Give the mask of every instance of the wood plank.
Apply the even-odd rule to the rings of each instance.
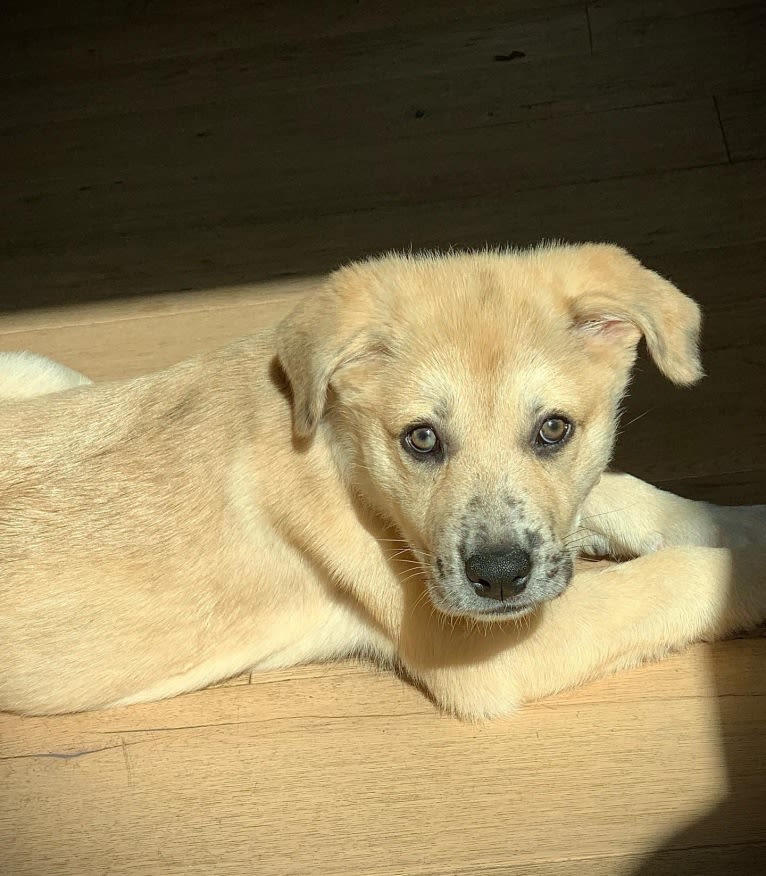
[[[710,99],[679,104],[624,109],[569,118],[546,119],[492,127],[491,134],[481,129],[461,130],[437,137],[423,136],[400,139],[382,146],[374,141],[355,143],[353,162],[348,161],[349,144],[307,150],[304,137],[258,137],[261,120],[250,116],[231,117],[216,109],[213,119],[198,116],[192,126],[188,113],[179,112],[171,124],[159,118],[133,116],[59,126],[60,136],[43,154],[35,146],[40,133],[27,131],[5,137],[8,183],[0,186],[0,205],[15,217],[6,240],[9,247],[42,237],[52,242],[79,229],[111,227],[117,233],[158,220],[220,223],[242,208],[257,213],[259,223],[296,214],[315,216],[399,205],[412,206],[442,200],[515,193],[530,189],[723,163],[727,160],[714,103]],[[646,132],[662,130],[661,139]],[[219,165],[225,156],[226,174]]]
[[[675,0],[671,3],[660,0],[641,0],[640,4],[631,0],[592,0],[588,4],[588,13],[591,25],[594,50],[634,47],[652,48],[663,45],[672,46],[676,51],[690,42],[700,42],[704,40],[746,42],[753,37],[753,28],[762,26],[766,20],[763,4],[757,0]]]
[[[360,130],[370,130],[389,141],[392,133],[417,127],[434,132],[459,127],[594,110],[690,99],[766,86],[766,76],[761,53],[766,23],[753,22],[742,39],[708,39],[692,43],[679,53],[672,44],[655,46],[648,66],[644,46],[608,48],[594,54],[535,59],[530,55],[509,63],[495,63],[493,55],[481,55],[472,67],[456,70],[436,64],[432,71],[399,65],[399,57],[384,55],[362,59],[360,67],[330,63],[314,68],[308,82],[305,74],[293,75],[291,64],[273,65],[273,78],[263,77],[259,50],[245,50],[211,54],[191,63],[182,57],[98,69],[98,75],[48,76],[38,81],[18,82],[5,92],[1,117],[4,130],[23,125],[46,125],[71,119],[160,111],[174,112],[183,107],[214,105],[231,107],[231,113],[247,113],[264,120],[265,129],[287,130],[298,123],[309,135],[326,137],[329,131],[340,141]]]
[[[181,313],[189,314],[198,313],[202,319],[207,311],[258,305],[263,308],[252,312],[256,317],[243,328],[249,333],[273,323],[302,297],[315,291],[326,279],[325,275],[313,277],[290,278],[254,284],[189,291],[178,291],[173,294],[134,296],[128,299],[73,303],[62,306],[41,307],[29,310],[22,309],[0,315],[0,335],[79,325],[102,325],[104,331],[110,331],[108,324],[145,317],[155,317]]]
[[[95,73],[107,77],[134,64],[175,59],[188,66],[232,61],[256,72],[260,83],[296,78],[335,81],[340,77],[361,81],[379,77],[381,70],[396,69],[397,75],[418,74],[450,68],[457,71],[485,66],[499,55],[522,52],[519,57],[546,58],[589,52],[588,24],[583,5],[572,5],[541,11],[518,11],[506,6],[504,14],[489,14],[481,7],[471,16],[465,7],[458,21],[433,16],[411,15],[404,21],[396,14],[376,28],[367,27],[347,15],[354,7],[344,6],[351,29],[322,33],[322,22],[333,22],[326,9],[315,6],[314,12],[321,25],[312,33],[304,20],[295,36],[276,35],[264,21],[265,6],[237,9],[232,19],[218,17],[209,21],[187,20],[185,14],[172,16],[167,25],[153,10],[127,31],[119,26],[90,33],[76,26],[57,32],[47,32],[44,40],[7,40],[0,69],[14,85],[53,77],[76,80]],[[300,5],[311,15],[309,4]]]
[[[761,467],[734,471],[728,470],[703,475],[664,477],[661,473],[652,480],[656,486],[694,500],[702,500],[725,505],[760,504],[766,503],[766,465]]]
[[[682,874],[693,874],[697,876],[720,876],[725,873],[734,874],[747,874],[756,873],[763,863],[766,844],[750,844],[742,846],[709,846],[668,851],[664,850],[648,855],[610,856],[538,863],[518,867],[510,864],[497,868],[446,870],[428,871],[437,876],[583,876],[678,876]]]
[[[216,863],[217,872],[235,873],[257,861],[261,872],[277,874],[362,872],[374,874],[451,872],[568,859],[576,846],[581,857],[648,853],[660,836],[681,829],[724,799],[726,786],[715,721],[716,699],[708,699],[705,673],[690,682],[696,695],[665,700],[661,709],[641,697],[625,702],[556,704],[555,700],[526,709],[513,719],[475,727],[441,717],[416,692],[387,675],[304,680],[300,684],[220,688],[149,706],[55,719],[0,718],[4,753],[11,745],[11,758],[0,761],[6,795],[0,809],[0,829],[12,873],[36,873],[46,860],[56,860],[58,873],[92,873],[110,863],[117,872],[173,872],[182,862],[187,873]],[[764,715],[758,697],[736,697],[723,734],[751,764],[739,799],[764,791],[766,776],[758,764],[759,740],[746,731]],[[738,823],[709,824],[706,845],[744,844],[762,840],[763,818],[756,812]],[[487,830],[487,814],[502,815],[504,830]],[[683,674],[684,656],[663,665]],[[766,646],[760,641],[729,643],[740,648]],[[188,783],[188,760],[194,760],[195,782]],[[597,767],[599,783],[586,781]],[[637,806],[623,806],[626,792]],[[566,758],[549,756],[566,749]]]
[[[86,374],[96,381],[135,376],[169,366],[191,355],[212,350],[273,322],[293,305],[292,299],[264,300],[252,303],[206,311],[180,311],[146,317],[126,318],[111,325],[85,323],[28,331],[10,331],[0,334],[0,345],[5,350],[26,350],[48,356]],[[113,332],[118,329],[121,341],[116,345]]]
[[[664,253],[760,243],[766,236],[766,162],[749,162],[518,192],[511,198],[504,192],[472,198],[402,206],[393,205],[322,216],[291,216],[277,222],[260,223],[257,205],[219,205],[208,214],[190,215],[180,208],[172,215],[148,216],[142,214],[98,228],[62,228],[0,244],[5,269],[0,308],[7,309],[112,296],[249,284],[283,275],[315,275],[332,269],[342,262],[389,249],[516,244],[527,245],[545,239],[618,241],[649,260]]]
[[[295,667],[252,674],[248,686],[261,688],[252,712],[242,712],[241,692],[224,685],[161,702],[85,714],[51,717],[25,717],[0,714],[0,758],[25,758],[49,746],[51,750],[72,753],[72,747],[93,748],[104,742],[104,736],[136,735],[182,731],[190,728],[230,726],[231,720],[244,721],[249,714],[256,724],[292,720],[328,720],[344,715],[375,717],[384,703],[390,714],[417,714],[450,727],[454,720],[438,715],[431,704],[419,692],[390,673],[358,662]],[[661,662],[649,664],[525,706],[520,714],[533,714],[542,723],[549,712],[565,710],[571,718],[594,706],[603,709],[654,703],[658,719],[666,701],[731,699],[735,703],[746,697],[766,697],[762,660],[766,655],[766,639],[746,637],[709,645],[699,644]],[[516,722],[518,715],[504,721],[508,728]]]
[[[766,89],[735,94],[721,95],[717,100],[721,121],[732,161],[750,160],[766,157]]]
[[[104,44],[110,56],[125,60],[136,58],[134,54],[122,55],[119,50],[127,43],[142,58],[179,53],[193,53],[199,46],[198,34],[204,33],[210,47],[230,46],[232,39],[237,44],[290,39],[311,36],[319,38],[359,33],[390,28],[393,20],[401,27],[435,27],[463,20],[471,11],[462,0],[425,0],[404,7],[398,0],[354,3],[332,0],[317,4],[310,0],[287,0],[278,4],[248,0],[220,0],[212,4],[206,0],[155,0],[149,6],[127,0],[119,0],[106,4],[98,0],[78,0],[76,22],[72,21],[71,10],[52,0],[39,0],[34,5],[18,0],[6,0],[4,28],[6,36],[41,42],[41,50],[52,53],[75,28],[78,35]],[[482,14],[489,17],[515,15],[575,5],[569,0],[482,0]]]

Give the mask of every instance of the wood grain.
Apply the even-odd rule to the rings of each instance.
[[[239,198],[243,204],[258,204],[260,220],[279,218],[299,207],[312,217],[341,212],[374,202],[379,206],[432,202],[448,190],[453,199],[577,182],[724,163],[726,154],[713,101],[706,99],[677,104],[621,109],[591,115],[586,125],[574,126],[564,117],[493,126],[491,139],[483,128],[466,128],[437,137],[418,132],[389,144],[383,158],[379,141],[355,142],[354,163],[348,164],[347,143],[307,151],[302,140],[284,143],[275,151],[276,135],[264,133],[258,117],[234,117],[218,107],[207,113],[179,111],[173,124],[162,122],[161,114],[89,120],[59,126],[60,138],[42,156],[34,150],[40,132],[27,129],[5,137],[8,175],[27,180],[24,190],[10,184],[0,191],[0,202],[22,214],[23,203],[30,218],[16,232],[20,236],[44,232],[72,234],[65,219],[81,212],[83,220],[102,222],[124,204],[128,185],[131,214],[167,216],[180,186],[188,186],[185,208],[191,215],[200,203],[220,203],[219,211]],[[229,168],[224,178],[213,169],[224,156]],[[647,128],[664,131],[661,140],[641,136]],[[132,216],[123,212],[123,228],[133,223]],[[469,160],[480,153],[481,161]]]
[[[256,863],[268,873],[425,873],[480,872],[508,865],[512,874],[542,864],[542,872],[556,872],[554,861],[601,859],[602,872],[624,872],[661,837],[721,802],[726,781],[716,717],[716,687],[711,683],[709,658],[723,666],[718,696],[727,696],[737,707],[724,732],[748,763],[758,763],[759,739],[747,733],[762,717],[763,684],[749,641],[719,645],[709,655],[702,646],[681,657],[528,708],[513,719],[475,727],[438,716],[419,694],[390,676],[360,670],[345,673],[293,670],[291,678],[262,678],[259,684],[214,689],[156,705],[55,719],[0,718],[4,787],[14,789],[0,810],[2,836],[12,873],[41,873],[47,861],[56,861],[55,873],[89,874],[111,865],[115,872],[200,872],[214,865],[225,873],[243,872]],[[763,837],[763,817],[759,813],[739,823],[710,827],[705,840],[719,861]],[[756,795],[765,776],[751,773],[741,777]],[[645,732],[648,726],[662,727],[661,740]],[[724,668],[739,658],[739,673]],[[670,859],[686,861],[677,849]]]
[[[116,206],[111,221],[72,227],[65,223],[29,233],[4,248],[6,272],[0,303],[7,309],[55,303],[63,293],[76,300],[236,285],[282,276],[323,273],[347,260],[390,249],[518,244],[531,244],[543,238],[617,240],[648,259],[671,252],[760,242],[766,232],[766,161],[755,161],[531,189],[510,195],[499,192],[455,199],[446,190],[441,200],[414,204],[371,205],[316,217],[296,212],[262,224],[246,204],[212,202],[207,210],[135,213],[127,200],[124,213]],[[29,220],[26,208],[18,217],[21,224]]]
[[[764,23],[764,7],[758,0],[742,0],[732,3],[723,3],[718,0],[676,0],[671,4],[658,0],[642,0],[641,4],[626,0],[596,0],[588,4],[588,14],[591,27],[594,49],[599,50],[640,46],[650,48],[666,45],[683,54],[688,44],[706,41],[722,42],[729,40],[741,45],[754,38],[758,27]]]
[[[721,122],[732,161],[741,161],[757,159],[766,157],[766,113],[763,108],[766,104],[766,89],[742,93],[722,95],[716,99],[720,114]]]

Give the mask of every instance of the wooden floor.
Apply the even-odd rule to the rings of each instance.
[[[627,246],[703,303],[707,317],[704,350],[709,377],[694,391],[673,390],[642,362],[628,406],[616,461],[622,468],[688,495],[728,502],[766,501],[766,112],[766,11],[761,0],[597,0],[342,2],[213,0],[32,3],[9,0],[0,30],[0,310],[0,348],[45,352],[99,379],[143,373],[252,330],[276,318],[325,271],[343,260],[390,247],[519,244],[546,238],[615,240]],[[472,727],[439,715],[417,691],[386,673],[355,665],[311,667],[256,676],[160,704],[57,719],[0,718],[0,872],[12,876],[220,874],[410,874],[420,876],[680,876],[763,873],[766,856],[766,638],[743,638],[687,653],[527,708],[515,718]]]

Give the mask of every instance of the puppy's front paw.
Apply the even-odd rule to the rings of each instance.
[[[634,530],[627,527],[623,530],[612,526],[610,533],[599,531],[601,527],[594,525],[593,529],[586,535],[581,536],[579,547],[579,553],[587,558],[621,560],[627,560],[654,553],[668,546],[666,540],[659,530],[636,527]]]
[[[683,505],[688,514],[687,502],[626,474],[606,472],[586,500],[581,512],[577,534],[580,552],[587,556],[612,558],[622,560],[653,553],[675,542],[670,537],[674,516],[679,509],[674,506],[677,501]]]
[[[606,473],[587,499],[582,511],[578,533],[581,551],[588,555],[627,559],[653,553],[663,548],[689,546],[734,548],[766,545],[766,505],[720,507],[706,502],[688,500],[661,490],[625,474]]]

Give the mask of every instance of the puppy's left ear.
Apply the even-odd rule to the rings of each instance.
[[[596,354],[618,356],[629,368],[635,357],[637,343],[643,335],[650,354],[658,368],[674,383],[684,385],[693,383],[703,376],[699,352],[701,314],[699,306],[667,280],[644,266],[623,249],[612,245],[590,244],[577,248],[576,258],[580,263],[575,270],[582,283],[568,303],[575,328],[583,337],[591,350]]]
[[[324,287],[304,300],[278,324],[276,331],[277,356],[290,384],[292,393],[293,427],[296,435],[304,438],[313,434],[324,411],[328,389],[334,376],[342,369],[371,357],[384,348],[383,320],[379,313],[373,274],[362,265],[349,265],[331,276]]]

